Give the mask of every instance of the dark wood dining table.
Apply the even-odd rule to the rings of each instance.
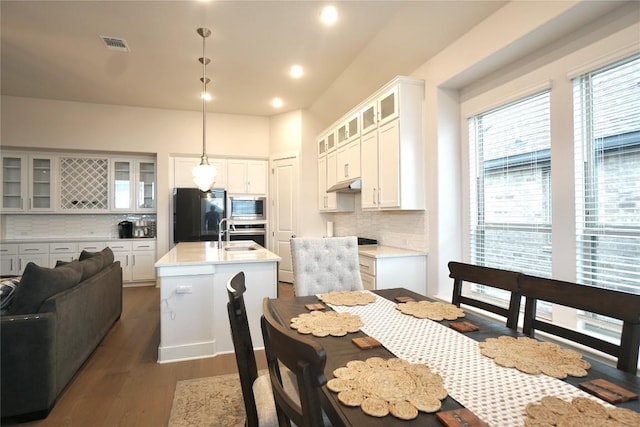
[[[401,420],[390,415],[378,418],[364,414],[360,407],[347,407],[338,401],[337,394],[323,387],[322,397],[324,410],[334,426],[404,426],[408,427],[419,426],[442,426],[435,414],[419,413],[418,417],[412,420]],[[352,360],[364,360],[370,357],[394,358],[394,354],[384,347],[379,347],[363,350],[354,345],[352,338],[367,336],[360,331],[343,337],[324,337],[320,338],[308,335],[323,346],[327,354],[325,374],[328,380],[334,378],[333,371]],[[602,378],[640,395],[640,377],[619,370],[614,367],[588,357],[582,357],[592,363],[587,376],[582,378],[568,377],[564,381],[576,387],[582,382]],[[316,296],[269,299],[268,303],[279,322],[288,328],[291,319],[301,314],[309,312],[305,305],[320,302]],[[483,341],[487,338],[506,335],[517,337],[523,335],[508,328],[497,320],[466,311],[464,319],[479,327],[477,331],[464,333],[470,338],[476,341]],[[380,296],[394,302],[396,297],[411,297],[417,300],[432,300],[424,296],[402,288],[371,291]],[[441,411],[464,408],[461,404],[448,395],[442,402]],[[640,402],[638,399],[617,404],[616,407],[624,407],[640,412]],[[443,320],[442,324],[448,327],[449,321]]]

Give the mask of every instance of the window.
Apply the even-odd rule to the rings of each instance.
[[[473,116],[468,121],[470,164],[470,227],[469,234],[471,263],[517,271],[535,275],[549,277],[551,272],[551,195],[550,172],[550,94],[548,90],[489,111]],[[473,290],[480,293],[496,292],[488,297],[507,300],[505,292],[476,286]]]
[[[574,94],[576,173],[576,237],[577,281],[582,284],[607,288],[636,294],[640,293],[640,57],[636,57],[590,72],[573,80]],[[604,317],[582,312],[583,328],[606,335],[607,328],[616,328],[615,323]]]

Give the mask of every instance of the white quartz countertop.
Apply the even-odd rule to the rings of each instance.
[[[250,263],[277,262],[281,260],[279,256],[252,241],[240,241],[224,242],[225,246],[222,248],[217,248],[217,242],[208,241],[206,242],[181,242],[164,255],[155,263],[155,267],[172,267],[176,266],[216,264],[231,264]],[[226,250],[226,248],[236,248],[240,250]],[[249,247],[255,248],[252,250],[246,249]]]
[[[376,258],[393,257],[414,256],[424,256],[428,254],[426,252],[394,247],[378,245],[362,245],[358,247],[358,251],[359,255],[371,257]]]

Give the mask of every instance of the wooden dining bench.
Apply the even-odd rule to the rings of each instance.
[[[459,307],[462,304],[473,306],[499,315],[506,318],[506,326],[514,331],[517,330],[521,301],[521,297],[517,279],[520,273],[499,269],[451,261],[448,265],[450,273],[450,277],[454,279],[452,303]],[[503,307],[468,296],[462,295],[463,282],[469,282],[500,289],[511,293],[508,308]]]
[[[533,338],[536,330],[543,331],[556,336],[561,337],[616,357],[618,369],[631,373],[636,375],[640,341],[640,295],[632,294],[557,280],[524,275],[519,276],[519,283],[522,294],[526,297],[523,332]],[[536,309],[537,301],[543,301],[614,318],[623,322],[619,345],[582,333],[576,330],[563,327],[551,322],[536,318]]]

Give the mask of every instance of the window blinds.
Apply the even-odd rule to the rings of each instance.
[[[549,278],[551,271],[551,196],[550,173],[550,93],[546,91],[471,117],[468,121],[470,160],[470,223],[469,237],[471,263],[517,271]]]
[[[585,74],[574,79],[574,111],[576,167],[576,225],[577,281],[586,285],[597,286],[633,293],[640,294],[640,55]]]

